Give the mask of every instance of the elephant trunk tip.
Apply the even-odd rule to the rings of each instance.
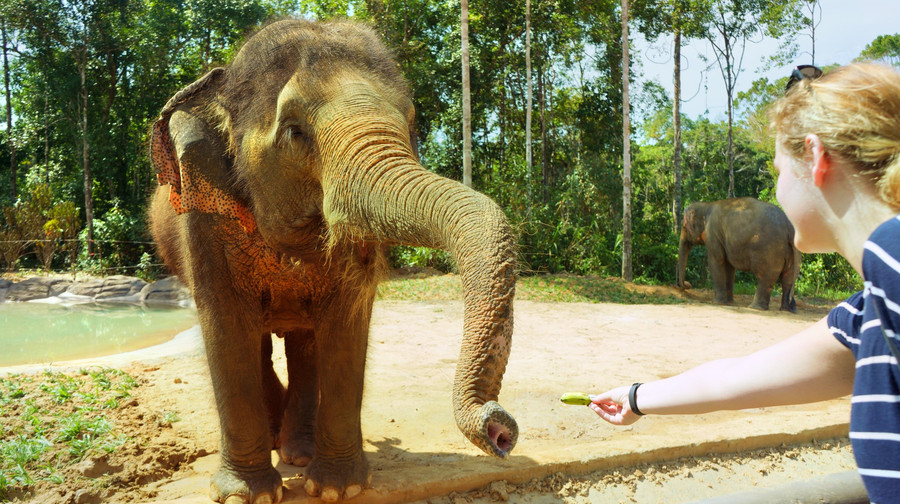
[[[508,456],[516,445],[518,434],[518,427],[514,418],[495,401],[490,401],[481,406],[481,419],[479,433],[473,442],[489,454],[502,458]]]
[[[490,422],[488,425],[488,436],[495,450],[500,457],[505,457],[510,453],[515,444],[512,433],[507,426],[494,422]]]

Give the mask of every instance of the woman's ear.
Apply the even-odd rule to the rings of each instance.
[[[826,176],[831,169],[831,162],[830,157],[821,140],[816,134],[808,134],[805,138],[805,146],[806,150],[809,154],[809,159],[813,180],[815,186],[821,188],[825,181]]]

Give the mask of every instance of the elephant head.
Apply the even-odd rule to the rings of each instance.
[[[403,244],[447,249],[456,260],[464,290],[463,340],[454,383],[453,402],[457,424],[470,441],[491,455],[506,456],[517,442],[517,422],[496,402],[509,354],[513,322],[512,307],[515,288],[515,238],[502,210],[483,194],[426,170],[419,162],[415,142],[414,107],[397,63],[372,30],[352,22],[318,23],[286,19],[269,25],[249,39],[229,66],[214,70],[170,99],[154,129],[152,148],[161,183],[171,184],[170,202],[178,212],[196,211],[221,214],[238,222],[247,234],[258,234],[266,246],[282,256],[300,259],[327,257],[348,243],[365,252],[369,244]]]
[[[698,202],[690,205],[685,209],[680,236],[678,262],[676,276],[676,285],[680,288],[689,288],[690,284],[685,284],[685,276],[687,259],[693,246],[705,243],[706,237],[706,222],[707,216],[706,205]]]

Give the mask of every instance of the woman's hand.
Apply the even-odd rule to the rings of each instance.
[[[610,423],[616,425],[629,425],[635,423],[641,416],[632,411],[628,398],[630,389],[630,385],[616,388],[598,395],[591,395],[590,397],[592,402],[588,406],[596,412],[598,416]]]

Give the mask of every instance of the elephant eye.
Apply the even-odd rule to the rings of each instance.
[[[285,146],[295,145],[298,141],[305,140],[307,137],[302,127],[298,125],[286,125],[282,130],[280,137],[280,143]]]
[[[291,138],[296,139],[300,138],[304,136],[304,134],[302,130],[299,126],[289,126],[287,132]]]

